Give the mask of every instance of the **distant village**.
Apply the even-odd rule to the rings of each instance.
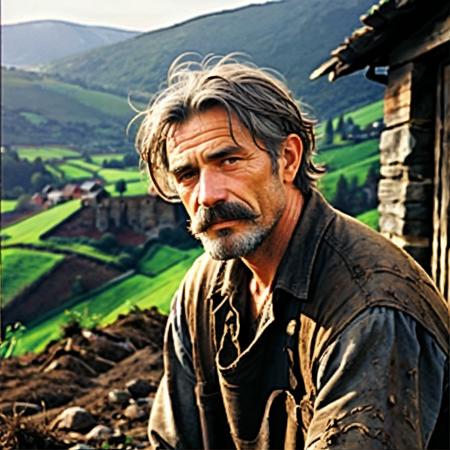
[[[35,193],[31,198],[32,203],[36,205],[48,208],[74,199],[80,199],[84,205],[100,203],[103,199],[110,197],[110,193],[104,189],[102,181],[98,180],[91,180],[81,183],[83,184],[69,183],[62,188],[56,188],[52,185],[47,185],[39,192]]]

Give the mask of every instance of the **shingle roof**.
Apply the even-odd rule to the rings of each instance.
[[[416,31],[421,28],[427,20],[438,15],[448,15],[450,9],[448,0],[381,0],[378,4],[374,5],[368,12],[360,18],[363,26],[355,30],[351,36],[331,52],[331,57],[311,73],[310,79],[314,80],[324,75],[328,74],[330,81],[362,69],[367,66],[383,66],[388,65],[388,53],[394,47],[407,39]]]

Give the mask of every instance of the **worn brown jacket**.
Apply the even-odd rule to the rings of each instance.
[[[358,395],[345,391],[319,411],[318,373],[320,365],[330,348],[357,319],[372,310],[380,314],[400,314],[418,325],[432,341],[439,353],[448,356],[448,310],[445,302],[426,273],[405,253],[375,232],[330,207],[318,192],[313,192],[307,200],[302,215],[278,270],[270,319],[247,348],[239,344],[239,304],[249,276],[240,260],[222,262],[214,261],[204,255],[198,259],[185,278],[175,299],[166,334],[165,373],[156,398],[149,425],[150,441],[154,447],[255,448],[358,448],[423,448],[420,419],[408,411],[420,392],[420,386],[409,379],[417,368],[401,367],[400,351],[396,350],[390,358],[391,381],[379,381],[390,392],[364,385],[364,369],[352,367],[350,377],[356,380]],[[259,365],[281,333],[286,337],[277,347],[286,354],[286,386],[276,374],[269,389],[258,378],[270,377],[267,365]],[[448,393],[441,393],[442,406],[430,444],[440,447],[447,434]],[[435,388],[442,392],[449,383],[445,381]],[[282,366],[275,354],[269,361]],[[264,399],[251,405],[246,398]],[[259,352],[258,358],[252,360],[252,352]]]

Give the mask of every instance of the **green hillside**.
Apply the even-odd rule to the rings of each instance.
[[[86,296],[83,301],[70,309],[72,315],[77,314],[82,317],[93,320],[97,318],[96,322],[101,326],[114,322],[120,314],[128,313],[134,306],[143,309],[152,306],[157,306],[163,313],[168,313],[172,297],[185,273],[197,256],[202,252],[199,248],[185,251],[176,250],[180,255],[181,261],[173,265],[154,277],[138,274],[132,275],[109,287],[94,294]],[[57,339],[61,334],[61,326],[68,321],[71,315],[61,312],[34,326],[30,326],[20,340],[15,350],[16,355],[22,354],[28,351],[42,351],[51,339]],[[161,256],[155,254],[155,259]]]
[[[377,209],[373,209],[369,211],[368,211],[357,216],[356,218],[367,225],[373,229],[378,230],[379,230],[379,212]]]
[[[14,210],[17,204],[17,200],[7,200],[1,199],[1,213],[4,213],[9,212]]]
[[[68,148],[60,147],[18,147],[17,150],[19,157],[23,159],[34,160],[39,157],[43,160],[47,160],[69,158],[73,158],[79,157],[79,153],[76,151]]]
[[[80,207],[80,200],[73,200],[71,201],[42,212],[16,224],[2,229],[2,241],[3,245],[25,244],[39,244],[41,236],[52,229],[62,221],[77,211]]]
[[[64,259],[64,255],[56,254],[45,252],[13,248],[15,249],[3,249],[1,258],[2,262],[2,305],[4,306],[18,294],[23,289],[38,279],[56,265],[56,264]]]
[[[359,18],[373,5],[373,0],[357,0],[353,2],[338,0],[331,2],[324,0],[285,0],[261,5],[253,5],[235,10],[203,16],[175,26],[140,35],[135,38],[56,62],[48,67],[48,72],[56,74],[66,80],[93,88],[100,88],[126,96],[131,92],[148,100],[150,94],[155,92],[165,79],[168,66],[181,52],[192,51],[205,55],[210,53],[222,55],[235,51],[247,53],[257,65],[271,67],[281,72],[287,79],[291,88],[300,99],[310,104],[320,117],[329,117],[358,105],[366,104],[382,97],[382,87],[365,79],[361,74],[347,77],[332,85],[325,80],[309,82],[309,74],[328,57],[331,51],[360,25]],[[210,38],[219,34],[220,38]]]
[[[2,68],[2,144],[24,146],[31,145],[61,145],[88,150],[102,150],[106,148],[117,150],[132,149],[132,144],[126,135],[126,125],[135,114],[128,104],[126,97],[93,90],[60,81],[45,75],[17,70]],[[48,157],[44,151],[43,156]]]

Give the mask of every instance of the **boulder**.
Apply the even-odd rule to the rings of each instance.
[[[144,410],[134,403],[135,404],[131,404],[125,409],[124,414],[124,416],[131,420],[140,419],[146,417],[147,415]]]
[[[95,450],[95,448],[86,444],[80,443],[77,444],[69,448],[69,450]]]
[[[138,399],[136,398],[146,397],[152,390],[152,385],[148,382],[142,379],[134,379],[130,381],[126,384],[126,385],[127,390],[129,391],[133,398]]]
[[[110,428],[104,425],[96,425],[86,436],[87,441],[94,440],[105,440],[109,439],[109,437],[113,435],[113,430]]]
[[[108,399],[110,403],[123,405],[127,404],[131,396],[129,392],[124,390],[115,389],[111,391],[110,391],[108,395]]]
[[[86,431],[90,429],[94,426],[96,422],[92,415],[87,411],[83,408],[74,406],[76,407],[70,407],[66,409],[57,416],[54,420],[51,426],[52,429],[60,429],[76,431]]]

